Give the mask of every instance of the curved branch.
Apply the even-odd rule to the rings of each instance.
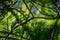
[[[19,26],[21,26],[34,19],[39,18],[51,20],[55,19],[57,18],[52,18],[40,17],[33,17],[29,19],[23,23],[19,25],[14,28],[15,29]]]

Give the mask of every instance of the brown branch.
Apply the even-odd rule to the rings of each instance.
[[[21,26],[34,19],[38,18],[43,19],[45,19],[52,20],[57,18],[52,18],[40,17],[33,17],[29,19],[23,23],[19,25],[14,28],[15,29],[19,26]]]

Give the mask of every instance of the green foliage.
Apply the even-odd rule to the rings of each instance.
[[[52,0],[54,1],[50,0],[5,0],[3,1],[1,0],[0,4],[2,4],[0,7],[0,40],[5,40],[6,37],[11,30],[12,29],[11,26],[11,24],[12,26],[16,19],[20,20],[19,21],[18,25],[16,22],[17,26],[16,24],[15,26],[12,33],[8,35],[10,36],[7,37],[7,40],[60,40],[60,30],[59,32],[60,28],[59,25],[60,27],[60,21],[59,17],[60,19],[59,10],[60,12],[59,8],[58,10],[55,4],[55,2],[58,2],[56,1]],[[2,9],[1,7],[2,5]]]

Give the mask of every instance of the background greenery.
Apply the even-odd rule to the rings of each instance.
[[[5,40],[6,37],[8,33],[11,29],[11,25],[13,25],[13,21],[14,23],[17,18],[18,18],[18,19],[20,23],[19,24],[21,25],[18,26],[17,24],[17,26],[14,31],[13,29],[13,33],[10,35],[9,36],[7,40],[60,40],[60,26],[59,28],[60,24],[60,18],[59,20],[60,16],[59,13],[59,9],[56,9],[56,7],[53,1],[54,0],[6,0],[2,1],[2,0],[0,2],[0,40]]]

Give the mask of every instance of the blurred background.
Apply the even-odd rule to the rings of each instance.
[[[5,38],[7,40],[60,40],[60,11],[59,13],[60,9],[60,1],[58,0],[1,0],[0,3],[0,40],[5,40]],[[7,36],[9,32],[10,32],[11,30],[11,35],[10,33],[8,37]],[[8,38],[7,39],[6,38],[6,37]]]

